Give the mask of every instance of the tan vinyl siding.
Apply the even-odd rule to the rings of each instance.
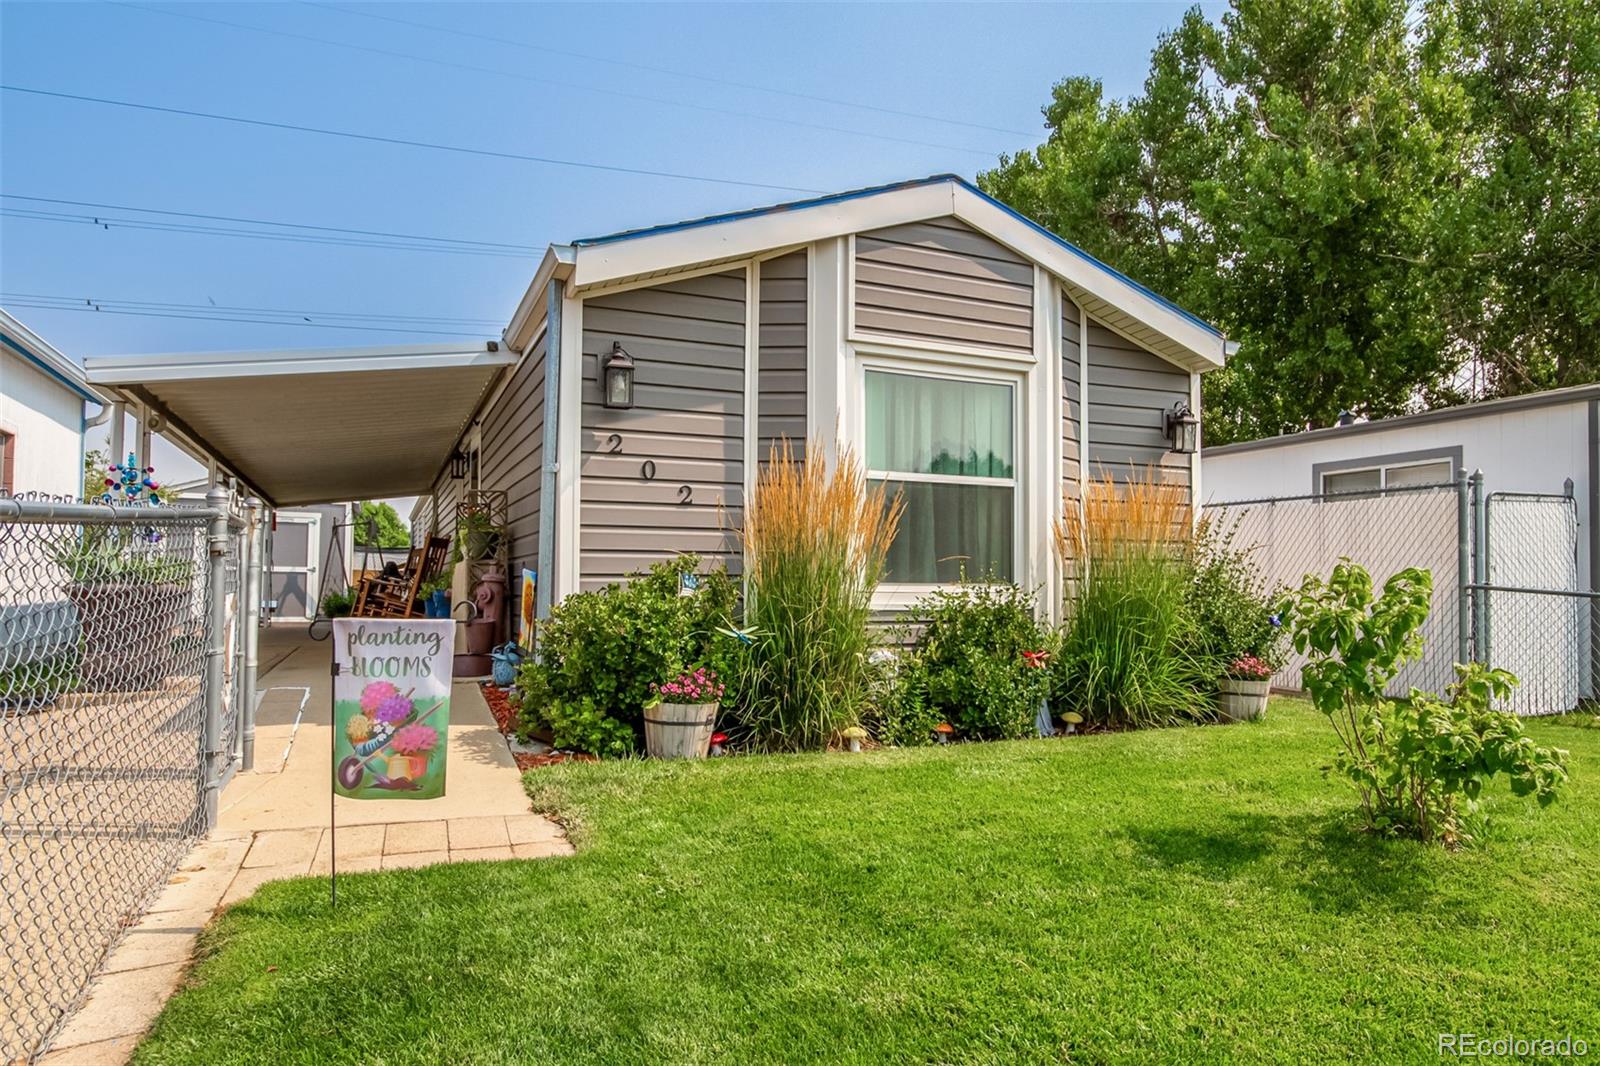
[[[855,238],[855,324],[857,332],[1018,352],[1031,353],[1033,263],[954,218],[941,218],[861,233]]]
[[[681,552],[692,551],[737,573],[740,561],[735,528],[742,505],[744,470],[745,271],[734,270],[588,299],[583,306],[583,339],[579,562],[580,586],[593,589]],[[608,352],[619,341],[635,361],[635,408],[624,410],[604,408],[598,378],[599,358]],[[643,477],[644,463],[654,463],[654,480]],[[682,485],[690,488],[690,503],[680,503]]]
[[[514,371],[510,382],[481,420],[480,484],[483,489],[506,491],[510,578],[519,587],[521,569],[537,570],[540,493],[542,480],[546,340],[541,339]]]
[[[1190,457],[1171,452],[1165,429],[1165,414],[1178,400],[1189,400],[1190,374],[1090,319],[1088,333],[1089,393],[1087,407],[1090,474],[1098,475],[1102,468],[1120,480],[1129,477],[1131,463],[1140,469],[1147,465],[1159,466],[1163,479],[1189,485],[1191,472]]]
[[[759,298],[757,400],[758,426],[757,461],[764,462],[780,439],[787,439],[796,456],[803,455],[806,435],[807,292],[808,270],[807,253],[803,250],[759,263]]]

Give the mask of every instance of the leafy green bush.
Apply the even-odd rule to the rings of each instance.
[[[1015,585],[999,583],[965,583],[953,589],[936,591],[919,603],[912,616],[922,626],[911,656],[920,691],[916,698],[940,719],[949,722],[967,736],[980,739],[1014,739],[1032,734],[1040,701],[1048,691],[1048,670],[1032,664],[1024,653],[1050,652],[1053,639],[1035,618],[1032,597]]]
[[[354,605],[355,594],[351,589],[332,590],[324,594],[321,600],[321,614],[327,618],[335,618],[346,617],[350,615]]]
[[[555,727],[554,715],[577,717],[584,701],[631,729],[641,723],[643,707],[654,698],[650,687],[676,676],[687,664],[711,661],[717,626],[725,626],[735,611],[738,587],[723,570],[699,575],[698,588],[691,595],[679,595],[684,575],[696,572],[700,558],[685,554],[600,590],[576,593],[556,605],[539,632],[540,660],[524,665],[519,674],[523,719],[528,728]]]
[[[1245,658],[1259,659],[1275,671],[1283,665],[1285,631],[1276,608],[1287,589],[1267,586],[1252,558],[1255,548],[1238,549],[1234,544],[1238,524],[1223,527],[1208,519],[1202,519],[1195,539],[1192,576],[1188,600],[1201,652],[1226,664]]]
[[[1194,579],[1192,531],[1186,486],[1155,481],[1150,472],[1121,484],[1107,474],[1085,483],[1081,509],[1069,508],[1057,531],[1057,550],[1067,568],[1077,579],[1052,684],[1052,705],[1059,711],[1077,711],[1088,721],[1122,729],[1159,726],[1214,716],[1216,683],[1224,665],[1205,650],[1191,604],[1191,588]]]
[[[875,737],[886,745],[905,747],[933,744],[933,729],[944,720],[944,711],[928,702],[927,674],[920,660],[909,653],[892,662],[884,663],[881,673],[874,686],[865,722]]]
[[[858,724],[867,705],[874,672],[869,657],[876,641],[870,627],[872,597],[903,505],[880,488],[870,488],[857,461],[847,452],[836,463],[806,462],[792,455],[786,443],[763,468],[745,515],[744,537],[750,597],[745,614],[747,644],[738,640],[707,657],[731,688],[724,700],[753,747],[771,750],[812,750],[822,748],[843,729]],[[807,454],[823,455],[821,442],[812,443]]]
[[[1403,665],[1421,652],[1420,629],[1428,614],[1432,588],[1430,572],[1412,567],[1390,577],[1377,597],[1368,571],[1346,559],[1337,564],[1327,581],[1310,575],[1286,606],[1292,611],[1294,647],[1309,658],[1302,677],[1315,706],[1330,719],[1342,745],[1332,768],[1359,792],[1366,824],[1373,831],[1457,846],[1470,840],[1469,822],[1477,813],[1482,788],[1498,773],[1508,774],[1514,795],[1533,795],[1542,807],[1552,802],[1566,777],[1566,751],[1538,746],[1524,734],[1519,719],[1494,707],[1518,683],[1514,675],[1479,664],[1457,665],[1458,679],[1444,699],[1413,689],[1406,701],[1387,700],[1385,690]]]
[[[59,546],[54,553],[54,561],[66,571],[69,582],[75,585],[117,584],[179,585],[189,583],[194,575],[195,562],[185,549],[168,551],[158,536],[149,531],[123,526],[110,527],[86,527],[82,534]]]
[[[555,700],[545,705],[543,713],[552,734],[552,743],[557,748],[581,751],[608,758],[624,757],[635,752],[636,733],[630,724],[610,716],[598,709],[592,699],[583,698],[576,700]]]

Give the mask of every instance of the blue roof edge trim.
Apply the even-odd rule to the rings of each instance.
[[[50,378],[69,389],[84,400],[99,404],[105,402],[91,392],[85,384],[77,382],[62,374],[57,368],[38,356],[9,334],[0,331],[0,343],[20,356]]]
[[[957,184],[993,205],[1076,257],[1127,285],[1220,339],[1226,337],[1217,327],[1073,244],[1034,220],[987,193],[960,175],[946,173],[755,208],[706,216],[694,219],[648,227],[643,227],[569,242],[573,248],[593,247],[642,237],[678,232],[752,218],[850,201],[901,190],[943,183]]]

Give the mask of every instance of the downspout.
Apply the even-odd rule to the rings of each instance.
[[[77,464],[82,477],[87,461],[88,448],[86,438],[89,430],[96,428],[107,423],[112,415],[114,405],[103,401],[94,401],[99,403],[100,409],[92,418],[82,414],[82,408],[80,404],[79,464]],[[83,477],[83,481],[87,482],[87,478]]]
[[[563,282],[552,277],[548,284],[545,332],[545,367],[541,488],[539,516],[538,567],[536,578],[536,621],[542,621],[549,616],[552,604],[552,584],[554,575],[557,496],[557,478],[560,464],[559,447],[562,318]]]

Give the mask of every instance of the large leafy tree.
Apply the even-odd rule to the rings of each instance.
[[[379,501],[362,501],[357,506],[354,519],[354,537],[356,545],[375,548],[399,548],[409,546],[410,539],[407,527],[390,503]],[[369,523],[375,523],[377,539],[369,544]]]
[[[1427,8],[1427,45],[1466,96],[1474,135],[1466,161],[1469,175],[1461,227],[1472,243],[1455,333],[1471,361],[1476,387],[1492,394],[1513,394],[1600,380],[1600,6],[1589,0],[1431,0]]]
[[[1228,368],[1206,381],[1207,439],[1217,443],[1330,423],[1345,409],[1376,418],[1459,397],[1458,369],[1466,356],[1451,327],[1467,318],[1473,295],[1465,283],[1475,246],[1462,217],[1471,213],[1466,185],[1470,110],[1461,83],[1403,0],[1238,0],[1217,24],[1193,10],[1156,46],[1143,92],[1127,102],[1104,101],[1098,83],[1075,77],[1058,84],[1045,114],[1051,130],[1047,144],[1006,159],[979,179],[986,189],[1223,327],[1242,347]]]

